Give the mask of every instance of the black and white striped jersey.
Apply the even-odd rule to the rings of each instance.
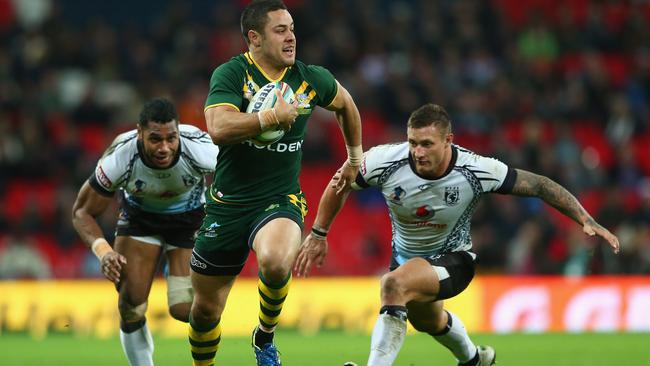
[[[207,133],[192,125],[179,124],[180,143],[177,160],[168,168],[157,168],[146,165],[141,158],[142,147],[137,138],[137,130],[132,130],[118,135],[99,161],[94,172],[89,181],[92,187],[101,194],[111,196],[119,189],[122,193],[125,204],[142,211],[160,214],[176,214],[190,211],[201,207],[205,202],[205,175],[214,172],[217,160],[218,149]]]
[[[471,249],[470,224],[471,216],[480,197],[485,193],[493,192],[508,193],[512,188],[516,175],[515,171],[497,159],[484,157],[456,145],[452,145],[452,158],[449,167],[443,176],[437,179],[426,179],[417,174],[409,152],[408,143],[381,145],[366,151],[356,182],[352,186],[357,189],[373,186],[380,188],[389,208],[393,234],[393,249],[399,264],[412,257],[427,257],[449,252]]]

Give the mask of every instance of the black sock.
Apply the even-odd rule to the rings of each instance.
[[[386,305],[381,308],[379,313],[382,314],[387,314],[405,321],[407,320],[407,310],[406,306],[394,305]]]
[[[271,343],[273,342],[274,334],[274,332],[268,333],[264,331],[258,327],[258,328],[255,333],[254,342],[256,346],[261,348],[264,344]]]
[[[137,322],[127,323],[122,320],[120,322],[120,326],[121,330],[125,333],[131,333],[141,328],[145,325],[147,319],[143,319]]]
[[[459,363],[459,366],[475,366],[478,364],[479,360],[479,355],[478,348],[475,355],[475,356],[470,360],[465,363]]]

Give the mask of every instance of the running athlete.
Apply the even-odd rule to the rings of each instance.
[[[118,305],[120,316],[120,340],[129,363],[134,366],[153,365],[152,357],[154,346],[145,318],[148,297],[161,254],[165,253],[168,265],[167,288],[169,312],[176,319],[187,323],[192,299],[189,264],[194,237],[204,215],[205,175],[213,172],[219,150],[207,134],[194,126],[179,124],[176,109],[172,103],[164,99],[154,99],[144,105],[136,129],[119,135],[100,159],[93,174],[80,190],[73,208],[72,222],[80,237],[93,251],[101,263],[101,269],[106,278],[115,283],[119,296]],[[117,191],[120,198],[120,208],[113,248],[105,239],[96,219],[110,204]]]
[[[212,76],[205,109],[208,132],[220,149],[214,180],[208,191],[205,218],[196,240],[191,263],[191,278],[195,293],[190,320],[189,339],[195,365],[212,365],[221,337],[220,319],[229,293],[236,277],[242,269],[251,249],[255,251],[259,270],[259,288],[260,300],[259,323],[253,330],[252,344],[258,365],[281,365],[273,336],[290,283],[291,272],[302,238],[303,219],[307,211],[305,199],[299,185],[302,148],[309,117],[316,105],[334,111],[348,149],[348,159],[344,166],[338,188],[349,186],[356,176],[362,157],[360,116],[352,97],[325,68],[296,61],[296,42],[293,19],[281,0],[253,1],[244,10],[241,17],[241,28],[249,50],[217,67]],[[244,113],[251,97],[265,84],[278,81],[288,83],[297,99],[290,105],[279,96],[275,108],[253,113]],[[281,127],[287,132],[280,141],[266,146],[258,146],[250,140],[265,129]]]
[[[475,346],[469,337],[461,320],[455,315],[443,309],[443,300],[456,296],[468,286],[474,275],[476,255],[471,251],[470,222],[473,211],[482,195],[490,192],[537,197],[580,224],[587,235],[597,235],[605,239],[616,253],[619,249],[618,239],[595,221],[568,191],[550,179],[524,170],[514,169],[495,159],[477,155],[452,143],[451,123],[446,111],[438,105],[427,104],[412,113],[408,121],[408,141],[404,143],[377,146],[366,153],[358,176],[352,188],[359,189],[372,186],[380,189],[389,208],[393,231],[392,246],[393,252],[390,271],[381,278],[381,309],[371,337],[371,347],[368,366],[385,366],[393,363],[404,341],[407,319],[416,330],[430,334],[440,343],[450,350],[461,365],[493,365],[496,357],[494,349],[488,346]],[[339,194],[329,186],[323,194],[311,233],[305,240],[296,263],[297,275],[308,274],[313,265],[321,265],[327,252],[326,235],[335,217],[348,196],[348,188]],[[338,171],[331,182],[335,183],[341,177]]]

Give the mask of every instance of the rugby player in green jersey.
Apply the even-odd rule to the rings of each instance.
[[[338,189],[342,190],[350,186],[357,174],[362,157],[360,116],[352,97],[324,67],[303,64],[295,59],[296,45],[293,19],[282,1],[253,1],[244,10],[241,17],[241,29],[248,46],[248,51],[217,67],[212,75],[205,113],[209,134],[220,149],[213,183],[207,193],[206,216],[197,236],[191,260],[191,277],[195,295],[191,310],[189,337],[194,365],[213,365],[221,336],[220,320],[229,293],[237,275],[242,270],[250,249],[255,251],[258,263],[260,304],[259,323],[253,330],[252,342],[258,365],[281,365],[278,352],[273,342],[273,332],[278,323],[283,303],[289,289],[292,268],[300,246],[306,203],[299,186],[299,177],[303,143],[310,114],[318,106],[334,111],[348,149],[348,158],[344,165]],[[262,85],[278,81],[286,83],[293,89],[296,101],[290,105],[279,96],[274,108],[256,113],[244,113],[251,98]],[[273,125],[287,131],[282,139],[269,145],[256,145],[251,139]]]

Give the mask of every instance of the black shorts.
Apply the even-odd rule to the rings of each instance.
[[[178,214],[159,214],[142,211],[123,203],[120,207],[116,231],[116,236],[161,236],[167,244],[182,248],[192,248],[194,244],[195,233],[200,228],[202,220],[204,216],[204,209],[200,208],[190,211]]]
[[[440,290],[435,300],[443,300],[451,298],[459,294],[468,287],[475,274],[475,254],[465,251],[457,251],[423,258],[434,267],[440,267],[445,269],[443,271],[437,270],[439,277],[441,272],[446,272],[449,276],[443,276],[440,280]],[[392,271],[396,269],[399,265],[393,256],[391,260],[390,269]]]

